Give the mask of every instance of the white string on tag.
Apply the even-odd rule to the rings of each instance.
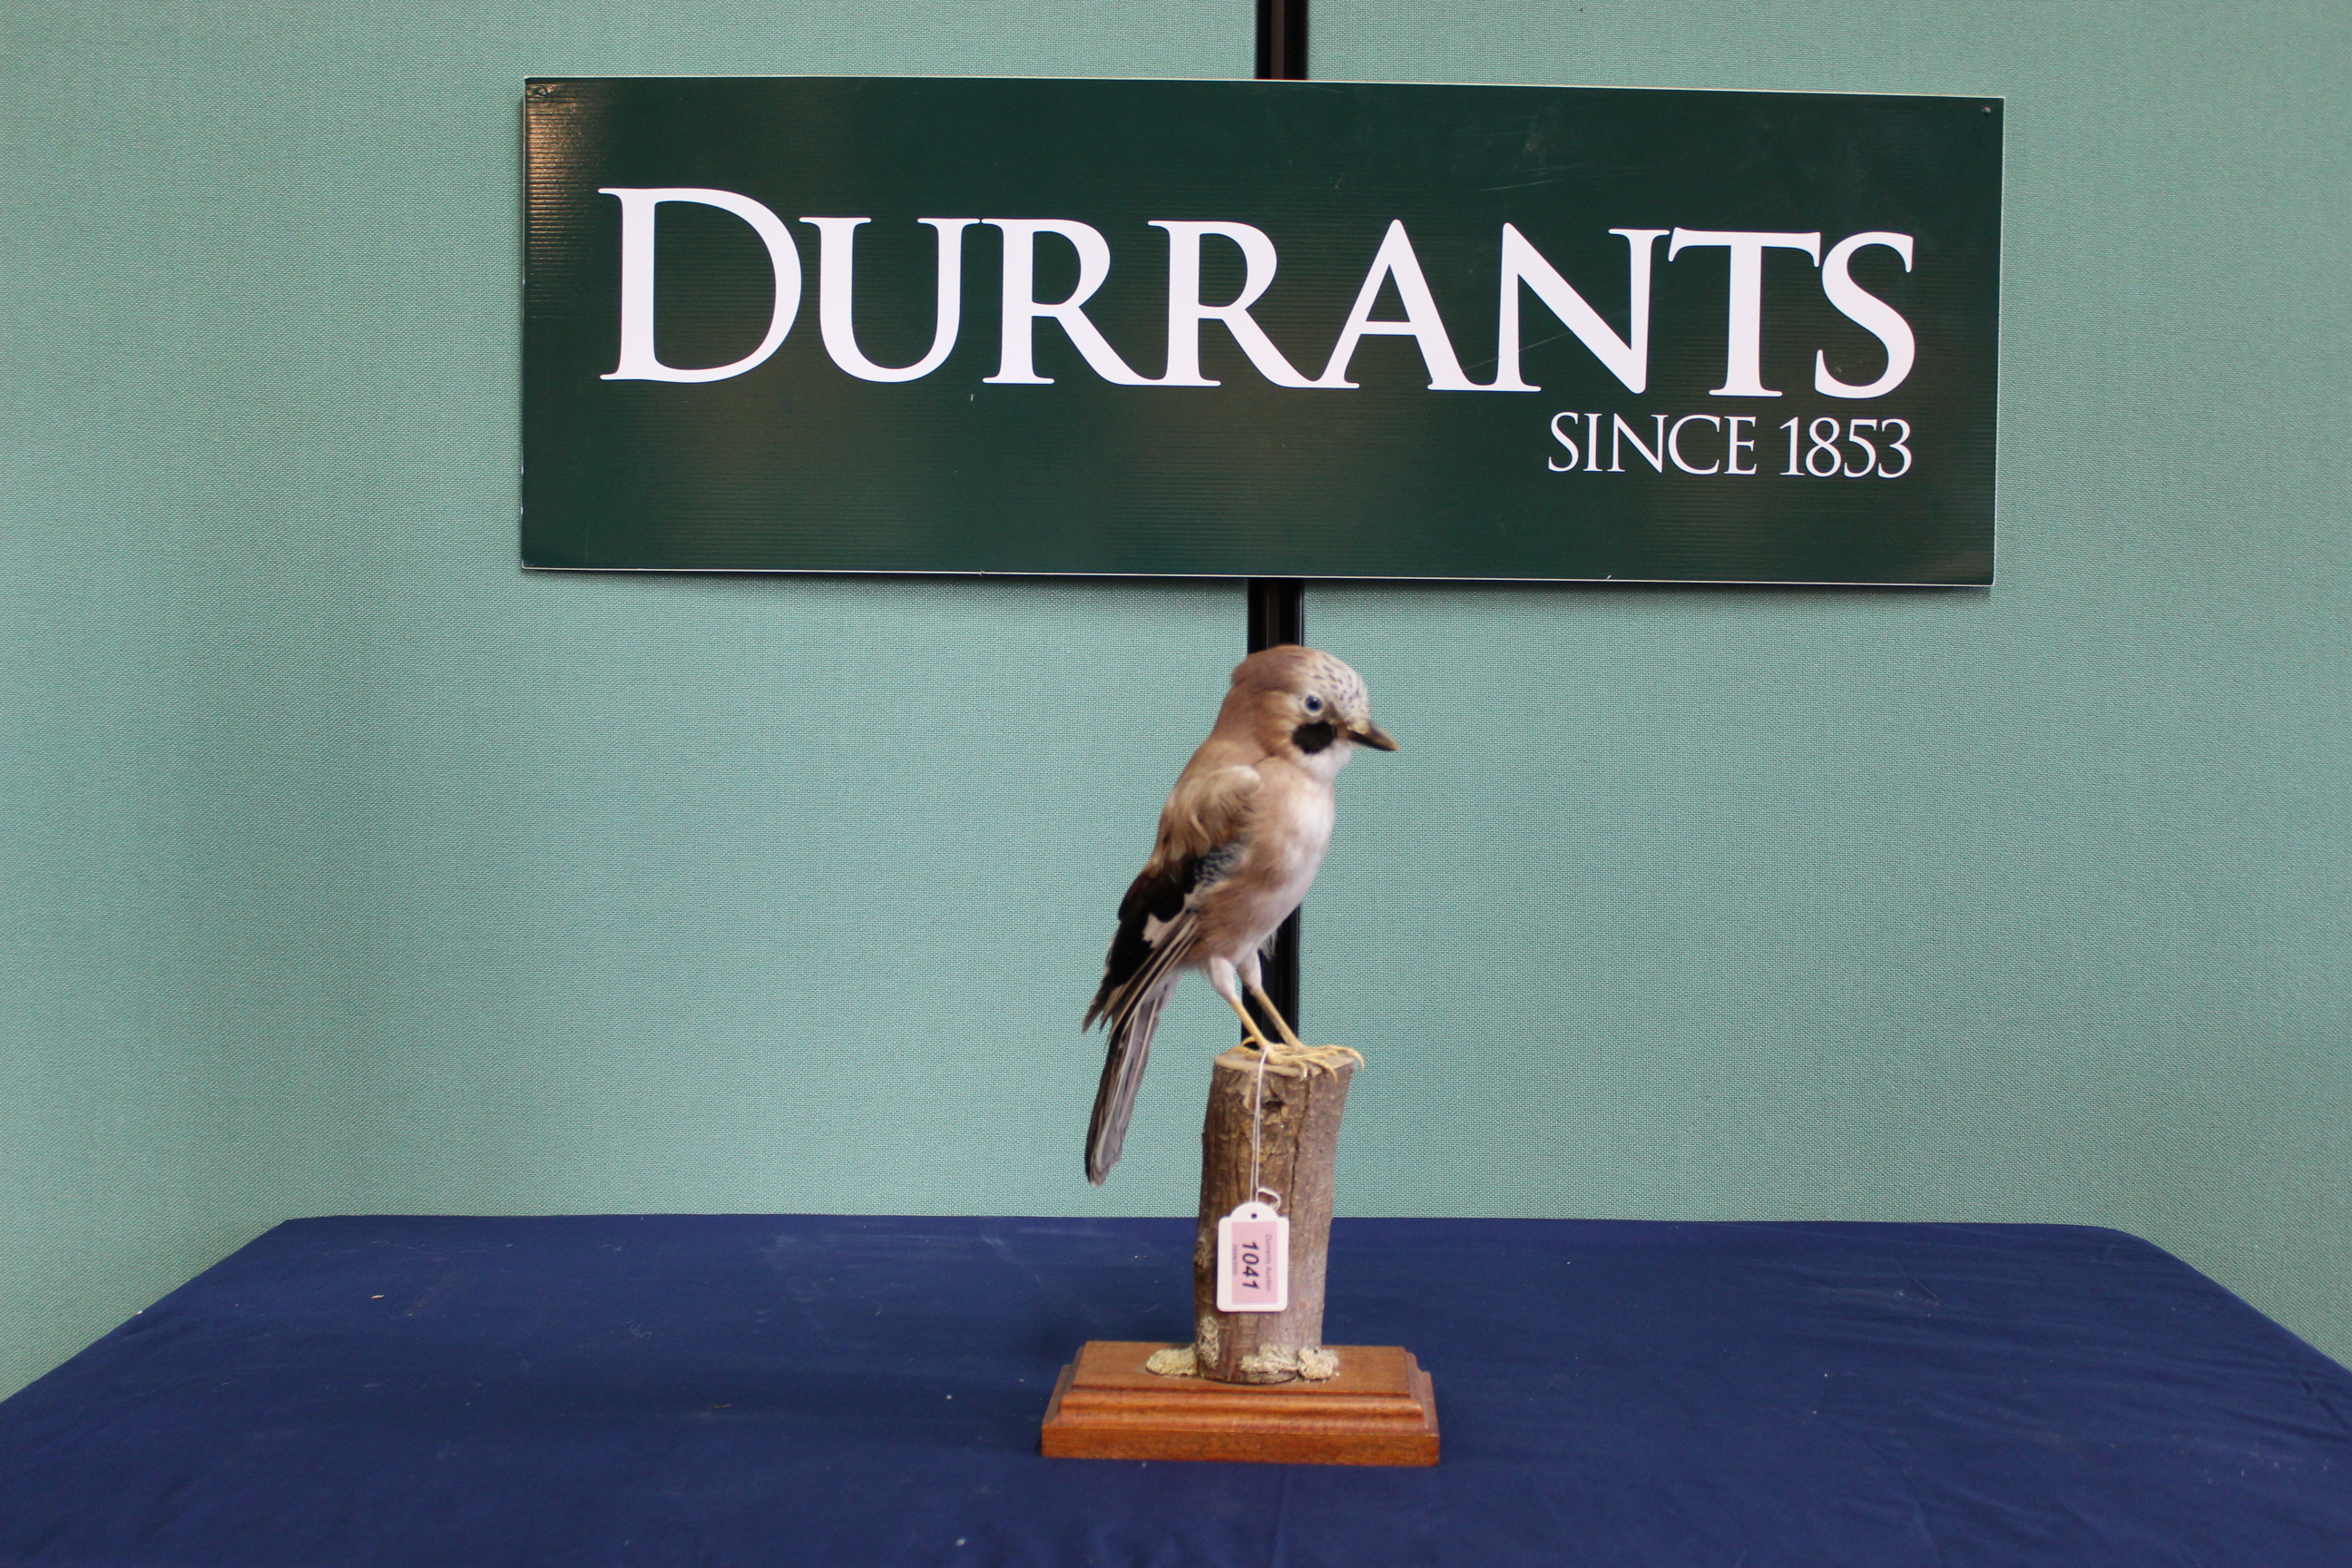
[[[1254,1080],[1251,1147],[1252,1151],[1249,1187],[1253,1200],[1267,1190],[1260,1185],[1263,1113],[1263,1085],[1268,1048],[1261,1046],[1257,1054]],[[1278,1194],[1275,1199],[1277,1207],[1280,1201]]]

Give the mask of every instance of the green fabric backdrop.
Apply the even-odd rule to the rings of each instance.
[[[1234,76],[1250,68],[1249,5],[46,5],[6,0],[0,92],[0,1388],[16,1384],[278,1219],[333,1211],[815,1210],[1176,1213],[1190,1209],[1204,1060],[1230,1033],[1204,987],[1175,1005],[1124,1165],[1098,1195],[1078,1172],[1098,1047],[1075,1032],[1119,891],[1240,648],[1237,585],[527,577],[515,569],[517,94],[526,73],[863,72]],[[1310,597],[1313,637],[1361,668],[1405,751],[1350,769],[1338,846],[1309,911],[1309,1032],[1366,1049],[1341,1178],[1354,1212],[2051,1220],[2120,1225],[2181,1253],[2338,1356],[2352,1354],[2346,682],[2352,13],[2340,6],[1866,5],[1758,0],[1541,6],[1316,0],[1316,69],[1332,77],[2006,93],[2010,137],[2000,585],[1986,594],[1332,588]]]

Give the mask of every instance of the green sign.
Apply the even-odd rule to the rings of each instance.
[[[1328,83],[856,79],[537,80],[529,86],[522,560],[548,568],[1984,584],[1992,578],[2001,111],[1990,99]]]

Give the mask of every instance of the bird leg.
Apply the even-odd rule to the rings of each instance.
[[[1307,1049],[1306,1044],[1296,1033],[1263,987],[1261,976],[1252,973],[1245,980],[1249,994],[1264,1010],[1265,1015],[1272,1020],[1286,1044],[1296,1050]]]
[[[1360,1068],[1365,1064],[1361,1054],[1349,1047],[1335,1046],[1309,1047],[1297,1034],[1264,989],[1261,976],[1254,973],[1244,978],[1250,994],[1276,1026],[1287,1048],[1270,1048],[1266,1056],[1269,1068],[1301,1066],[1308,1072],[1319,1070],[1335,1071],[1344,1062]]]
[[[1275,1047],[1265,1037],[1243,1000],[1234,965],[1222,958],[1212,958],[1205,966],[1206,976],[1214,989],[1228,1004],[1241,1019],[1246,1043],[1255,1047],[1262,1055],[1270,1056]]]

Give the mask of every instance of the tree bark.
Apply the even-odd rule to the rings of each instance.
[[[1195,1340],[1192,1368],[1201,1378],[1224,1383],[1275,1384],[1333,1376],[1338,1363],[1322,1345],[1322,1321],[1338,1140],[1354,1063],[1344,1058],[1330,1067],[1275,1066],[1265,1071],[1257,1185],[1280,1195],[1279,1212],[1289,1220],[1289,1302],[1283,1312],[1223,1313],[1216,1306],[1217,1222],[1253,1196],[1251,1178],[1253,1105],[1258,1075],[1256,1056],[1236,1047],[1214,1062],[1204,1128],[1202,1194],[1195,1256]]]

